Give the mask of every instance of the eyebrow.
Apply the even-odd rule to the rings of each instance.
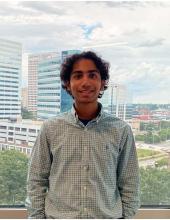
[[[79,70],[76,70],[70,74],[76,74],[83,73],[83,71]],[[95,72],[98,73],[100,72],[96,69],[93,69],[86,72],[91,73]]]

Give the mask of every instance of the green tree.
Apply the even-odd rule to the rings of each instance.
[[[26,182],[27,172],[28,160],[27,156],[20,152],[15,150],[7,150],[5,151],[1,151],[0,154],[0,204],[7,205],[24,204],[25,197],[26,195]]]
[[[143,135],[136,135],[135,138],[136,141],[144,141],[145,136]]]
[[[152,144],[153,142],[153,135],[151,131],[148,131],[146,135],[145,134],[144,142],[147,143]]]
[[[144,205],[159,205],[164,204],[169,205],[170,203],[170,171],[166,169],[148,168],[146,169],[140,168],[141,180],[141,204]]]
[[[24,108],[21,109],[21,114],[23,119],[36,119],[33,114],[33,113]]]
[[[163,129],[170,128],[170,121],[163,121],[163,119],[160,123],[160,129],[162,130]]]
[[[168,134],[166,129],[164,129],[160,131],[159,134],[161,141],[166,141],[167,139],[167,134]]]
[[[161,141],[160,136],[158,135],[153,135],[154,143],[160,143]]]

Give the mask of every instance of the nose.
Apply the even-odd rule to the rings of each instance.
[[[84,86],[90,86],[90,80],[88,76],[86,75],[84,75],[82,79],[81,85]]]

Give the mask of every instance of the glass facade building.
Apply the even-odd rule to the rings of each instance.
[[[36,117],[37,113],[37,98],[38,82],[38,78],[37,80],[38,74],[38,66],[40,62],[49,58],[55,57],[56,56],[56,52],[48,52],[48,53],[30,54],[28,57],[28,110],[32,112],[35,117]]]
[[[0,40],[0,104],[1,102],[0,111],[0,119],[4,119],[15,118],[21,117],[21,77],[22,55],[22,45],[19,43],[7,40],[1,39]]]
[[[58,114],[62,112],[68,111],[72,107],[73,101],[72,97],[62,88],[60,77],[60,68],[61,64],[64,60],[64,59],[70,55],[81,52],[78,50],[69,50],[65,51],[62,51],[61,54],[56,53],[55,57],[53,56],[45,59],[40,62],[39,61],[38,70],[38,83],[37,104],[37,118],[40,119],[46,119],[50,117],[54,117]]]
[[[123,120],[126,120],[131,118],[131,115],[132,109],[130,104],[128,104],[129,97],[128,96],[128,92],[126,86],[118,84],[113,83],[111,82],[108,87],[108,88],[104,93],[101,99],[99,99],[99,102],[101,102],[103,106],[105,111]]]
[[[40,119],[45,119],[56,116],[60,111],[60,93],[61,87],[60,78],[59,73],[60,75],[60,67],[61,61],[60,57],[56,54],[56,57],[50,58],[45,60],[41,62],[40,63],[38,67],[38,84],[37,105],[37,118]]]
[[[61,112],[64,112],[69,110],[70,109],[71,109],[73,103],[73,99],[61,86]],[[67,59],[67,57],[76,53],[80,53],[82,51],[78,50],[64,50],[66,51],[62,51],[61,56],[61,61],[63,62],[66,57]]]

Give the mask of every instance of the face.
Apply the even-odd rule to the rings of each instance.
[[[104,82],[101,78],[99,71],[93,61],[89,59],[81,59],[74,63],[72,71],[70,78],[70,82],[68,83],[67,88],[71,93],[74,98],[76,103],[86,103],[84,104],[91,103],[96,103],[98,98],[98,96],[101,90],[103,90]]]

